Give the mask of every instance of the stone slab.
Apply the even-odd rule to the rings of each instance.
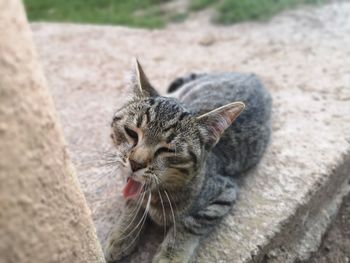
[[[183,24],[169,26],[161,30],[146,30],[107,26],[34,23],[32,27],[40,55],[65,132],[83,191],[90,206],[100,240],[103,244],[106,234],[120,213],[122,183],[117,171],[102,164],[109,147],[109,124],[114,110],[121,106],[128,98],[128,89],[123,78],[130,68],[132,57],[138,56],[151,80],[160,91],[164,92],[168,83],[177,76],[190,72],[227,71],[253,72],[261,77],[273,96],[273,132],[271,145],[260,165],[240,180],[241,189],[238,201],[230,214],[213,234],[205,240],[198,252],[197,262],[293,262],[296,258],[305,259],[309,252],[317,247],[321,235],[337,209],[341,195],[347,191],[350,165],[350,3],[334,3],[321,7],[287,12],[266,23],[247,23],[224,27],[215,26],[196,21],[189,21]],[[162,229],[150,229],[130,262],[148,262],[163,235]],[[212,38],[210,45],[203,45],[203,40]]]

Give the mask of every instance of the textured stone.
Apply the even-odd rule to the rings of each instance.
[[[197,262],[247,262],[267,260],[273,262],[291,262],[296,258],[304,259],[317,245],[321,235],[337,209],[341,195],[347,191],[350,165],[350,19],[350,3],[333,3],[319,8],[287,12],[264,24],[248,23],[226,27],[198,24],[194,21],[160,30],[127,29],[122,27],[45,24],[36,23],[32,25],[36,41],[63,125],[78,172],[79,179],[93,214],[99,237],[103,244],[107,231],[120,213],[122,181],[117,171],[100,164],[103,157],[102,153],[109,147],[109,124],[114,110],[122,105],[128,98],[128,90],[123,79],[130,66],[132,56],[139,56],[153,84],[164,92],[168,83],[175,77],[189,72],[226,71],[254,72],[261,77],[273,96],[273,134],[271,144],[261,164],[255,169],[240,179],[241,190],[238,201],[231,213],[214,233],[204,241],[198,252]],[[154,227],[149,231],[130,262],[147,262],[163,235],[162,229]],[[207,47],[200,44],[204,35],[212,35],[216,43]]]
[[[80,189],[73,166],[67,154],[67,149],[50,94],[35,52],[31,33],[21,1],[15,0],[10,1],[0,0],[0,134],[0,263],[39,263],[104,262],[102,251],[98,241],[91,215],[83,194]]]

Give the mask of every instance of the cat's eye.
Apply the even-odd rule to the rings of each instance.
[[[165,147],[163,147],[159,148],[155,153],[155,156],[158,156],[159,154],[166,153],[175,153],[175,150]]]
[[[138,140],[138,134],[133,130],[125,126],[124,128],[127,135],[132,138],[135,142],[135,146],[137,144]]]

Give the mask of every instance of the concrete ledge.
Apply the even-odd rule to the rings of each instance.
[[[337,210],[343,194],[348,191],[350,164],[350,74],[348,67],[350,55],[350,21],[350,3],[339,3],[305,11],[294,11],[277,17],[267,24],[243,24],[227,27],[217,27],[190,22],[165,29],[151,31],[112,27],[48,24],[32,24],[34,35],[64,128],[79,175],[80,181],[91,209],[100,240],[104,243],[106,233],[120,213],[121,184],[118,180],[118,172],[98,165],[102,151],[109,146],[109,122],[114,110],[126,100],[127,92],[122,79],[130,64],[130,58],[136,55],[140,57],[150,78],[160,91],[164,91],[169,81],[179,75],[195,71],[233,71],[254,72],[261,76],[273,95],[274,102],[272,142],[261,164],[253,171],[241,178],[241,190],[237,204],[223,223],[203,244],[199,250],[197,262],[292,262],[297,259],[305,259],[318,245],[322,234]],[[133,262],[147,262],[163,236],[161,228],[157,231],[149,230],[140,247],[129,261]],[[200,43],[209,36],[213,39],[213,44],[204,46]]]

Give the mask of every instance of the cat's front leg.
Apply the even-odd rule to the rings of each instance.
[[[153,260],[153,263],[185,263],[190,262],[194,253],[200,242],[201,238],[209,233],[221,220],[229,211],[236,198],[237,193],[236,184],[227,180],[218,190],[217,195],[210,200],[206,206],[182,218],[178,223],[175,231],[173,226],[169,231]]]
[[[109,233],[105,249],[104,248],[106,261],[109,263],[116,262],[128,255],[134,250],[139,240],[145,226],[146,225],[147,215],[145,211],[141,206],[135,203],[129,202],[126,204],[122,215],[115,227]]]
[[[167,235],[165,239],[162,243],[152,261],[152,263],[185,263],[190,262],[195,250],[199,244],[200,239],[202,235],[200,234],[191,233],[182,226],[177,227],[175,231],[174,226],[169,229],[169,230]]]

